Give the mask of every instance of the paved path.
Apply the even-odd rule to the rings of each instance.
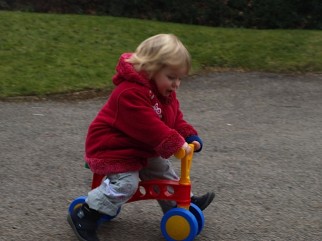
[[[192,173],[194,192],[200,194],[213,189],[217,195],[215,203],[205,211],[206,225],[203,231],[198,237],[198,241],[276,241],[280,240],[305,241],[322,241],[322,75],[293,76],[256,73],[218,73],[202,76],[196,76],[182,84],[179,94],[186,119],[196,125],[205,144],[203,152],[195,156]],[[0,102],[0,149],[1,153],[0,186],[1,199],[0,212],[0,240],[60,240],[68,241],[76,240],[66,221],[66,214],[69,203],[73,198],[88,193],[91,176],[90,171],[83,168],[83,146],[87,127],[105,101],[101,98],[84,101],[61,102],[55,101],[31,102]],[[122,212],[113,222],[105,224],[98,231],[102,240],[113,240],[154,241],[163,240],[158,226],[162,216],[155,201],[146,201],[125,205]]]

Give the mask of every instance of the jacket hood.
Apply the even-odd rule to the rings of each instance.
[[[126,61],[128,59],[132,56],[132,53],[125,53],[120,56],[120,57],[119,61],[116,67],[116,72],[117,72],[113,77],[113,82],[115,86],[117,86],[124,82],[129,82],[136,83],[140,85],[145,86],[152,90],[154,94],[155,94],[160,101],[162,103],[166,104],[170,104],[176,97],[175,91],[174,93],[173,91],[169,97],[165,97],[163,96],[158,92],[156,84],[151,80],[149,79],[148,74],[143,71],[139,72],[137,72],[134,68],[132,64]]]
[[[137,83],[141,85],[147,86],[150,87],[150,82],[148,76],[143,72],[137,72],[134,68],[132,64],[125,61],[128,59],[132,56],[132,53],[126,53],[122,54],[116,67],[116,72],[117,72],[113,77],[113,82],[116,86],[120,84],[125,81]]]

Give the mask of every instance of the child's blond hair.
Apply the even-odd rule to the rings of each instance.
[[[180,68],[185,68],[187,75],[191,68],[191,59],[190,55],[188,51],[182,43],[175,35],[171,34],[158,34],[147,39],[140,44],[137,48],[135,52],[127,61],[133,64],[137,71],[144,71],[148,73],[150,77],[155,73],[165,67]]]

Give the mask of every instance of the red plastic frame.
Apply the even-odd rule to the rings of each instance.
[[[190,207],[191,184],[180,184],[179,181],[169,180],[149,180],[147,181],[140,181],[138,188],[136,192],[127,203],[142,200],[154,199],[159,200],[171,200],[176,201],[178,206]],[[91,188],[93,189],[97,187],[102,183],[102,179],[106,176],[94,173],[93,176]]]
[[[178,159],[181,159],[181,173],[180,180],[177,181],[173,180],[156,180],[140,181],[138,188],[136,192],[131,198],[128,202],[132,202],[142,200],[152,199],[161,200],[172,200],[177,202],[177,206],[189,209],[191,197],[190,198],[191,193],[190,170],[193,156],[194,148],[194,144],[189,144],[191,152],[187,154],[184,149],[180,149],[175,155]],[[91,188],[94,189],[100,185],[104,176],[99,174],[94,173],[93,176]]]

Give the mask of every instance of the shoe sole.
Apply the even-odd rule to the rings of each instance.
[[[79,235],[77,231],[76,227],[73,222],[71,217],[70,214],[68,214],[67,219],[68,222],[72,228],[78,239],[78,240],[83,241],[88,241],[86,240]]]

